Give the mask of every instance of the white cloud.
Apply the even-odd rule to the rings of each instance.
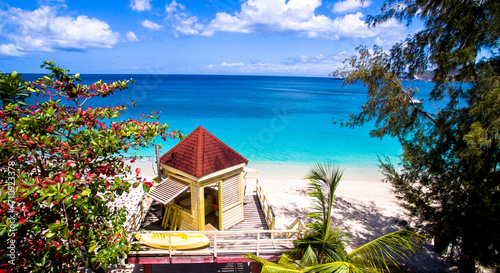
[[[151,30],[159,30],[163,28],[162,26],[158,24],[147,19],[145,19],[141,24],[142,26]]]
[[[185,12],[185,6],[174,0],[169,4],[165,4],[166,19],[170,24],[173,30],[175,36],[177,37],[179,33],[185,35],[200,35],[205,26],[199,23],[197,16],[190,15],[189,13]]]
[[[198,18],[195,16],[189,16],[175,15],[174,17],[176,20],[176,24],[174,28],[174,29],[176,33],[180,32],[184,35],[196,35],[200,34],[204,27],[202,24],[198,23]]]
[[[304,33],[317,32],[326,32],[332,25],[332,21],[327,17],[323,15],[316,15],[315,11],[321,4],[321,0],[291,0],[287,2],[280,0],[249,0],[241,5],[241,10],[233,15],[224,12],[215,14],[216,16],[207,27],[203,34],[209,37],[218,31],[247,33],[259,31],[286,32],[291,31]]]
[[[206,67],[208,73],[227,74],[245,74],[286,75],[304,75],[327,76],[338,67],[342,67],[343,66],[342,62],[346,57],[344,52],[334,55],[319,54],[315,56],[301,56],[289,58],[282,62],[278,63],[265,62],[259,60],[255,61],[251,61],[247,63],[243,62],[223,62],[219,64],[211,64]]]
[[[337,13],[341,13],[352,12],[357,10],[362,7],[367,7],[371,4],[371,0],[365,0],[363,3],[363,0],[347,0],[343,1],[340,1],[335,3],[333,7],[332,12]]]
[[[165,10],[169,18],[172,14],[179,11],[180,10],[184,10],[185,8],[185,6],[179,3],[178,4],[175,0],[170,3],[165,5]]]
[[[320,37],[330,39],[374,37],[378,35],[386,35],[386,33],[394,33],[394,29],[401,32],[404,27],[394,22],[382,24],[375,28],[369,28],[364,21],[362,12],[331,18],[317,13],[316,11],[322,4],[320,0],[290,0],[286,2],[282,0],[246,0],[241,6],[240,10],[231,14],[224,12],[220,12],[207,24],[200,23],[197,17],[189,15],[185,10],[185,6],[174,1],[166,5],[167,18],[175,34],[212,36],[219,32],[252,33],[260,32],[267,33],[272,32],[285,33],[289,32],[298,34],[305,37],[314,38]],[[359,6],[361,0],[347,0],[340,3],[353,3]],[[369,5],[371,0],[367,0],[364,5]]]
[[[350,37],[363,38],[372,37],[376,36],[380,34],[379,32],[380,28],[378,29],[373,28],[369,28],[365,22],[362,18],[364,15],[360,12],[354,14],[348,14],[343,17],[339,17],[335,18],[334,23],[336,31],[335,35],[334,33],[336,39],[346,37]]]
[[[152,6],[151,4],[151,0],[131,0],[130,6],[133,10],[138,11],[147,11],[151,10]]]
[[[233,63],[224,62],[220,65],[223,67],[231,67],[240,66],[244,66],[244,63],[243,62]]]
[[[139,41],[139,40],[135,33],[131,31],[129,31],[126,33],[126,37],[128,41],[132,42]]]
[[[0,14],[0,20],[4,22],[3,35],[13,43],[18,51],[22,52],[37,51],[76,50],[86,50],[90,48],[111,48],[118,42],[119,34],[112,31],[106,22],[93,18],[82,15],[75,18],[70,16],[57,16],[59,9],[55,7],[44,6],[32,11],[27,11],[17,8],[10,8],[6,11]],[[7,47],[12,49],[12,46]]]
[[[1,44],[0,47],[0,53],[1,55],[14,56],[23,56],[27,54],[24,52],[19,51],[14,44]]]

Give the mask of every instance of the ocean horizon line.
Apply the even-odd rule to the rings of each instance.
[[[103,75],[107,76],[122,75],[130,75],[145,76],[149,75],[168,76],[172,76],[199,77],[208,76],[231,77],[269,77],[292,78],[310,78],[315,79],[313,78],[323,79],[342,80],[344,79],[327,76],[312,76],[302,75],[304,76],[298,75],[283,75],[249,74],[200,74],[168,73],[107,73],[81,73],[78,72],[74,73],[67,73],[71,76],[78,73],[81,76],[92,76]],[[18,72],[19,74],[24,75],[45,75],[48,73],[38,72]],[[9,72],[2,72],[5,73],[11,73]]]

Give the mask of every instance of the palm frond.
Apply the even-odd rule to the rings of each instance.
[[[382,269],[388,269],[387,262],[388,260],[398,266],[400,259],[405,259],[409,257],[409,255],[415,254],[425,237],[414,232],[405,230],[390,233],[365,244],[351,252],[346,257],[348,260],[354,263]]]
[[[276,273],[274,272],[283,273],[292,273],[303,272],[299,268],[299,264],[287,254],[283,254],[279,260],[278,264],[265,260],[252,254],[247,254],[243,257],[258,262],[263,265],[261,273]]]
[[[279,266],[276,263],[270,262],[254,255],[252,254],[244,254],[246,255],[242,255],[246,258],[252,260],[261,264],[265,266]]]
[[[303,271],[306,272],[314,272],[335,273],[363,273],[367,272],[362,268],[359,268],[353,264],[352,264],[348,262],[344,262],[338,261],[340,262],[335,262],[317,265],[309,267],[308,267]]]
[[[290,269],[284,268],[280,266],[276,265],[272,266],[268,265],[264,265],[266,266],[263,266],[261,273],[303,273],[304,271],[297,269]]]
[[[318,264],[318,260],[317,256],[315,252],[311,247],[312,246],[308,246],[301,259],[298,265],[299,267],[299,269],[303,269],[306,267],[316,265]]]
[[[278,262],[278,266],[289,269],[297,269],[299,268],[299,264],[292,258],[288,255],[287,254],[283,254]]]
[[[327,213],[327,206],[328,202],[327,201],[321,184],[320,184],[315,180],[310,180],[310,183],[308,187],[308,191],[307,196],[313,197],[312,210],[311,212],[307,214],[307,217],[321,221],[322,223],[325,222],[325,218],[324,218]]]
[[[309,173],[306,177],[310,182],[308,189],[309,189],[308,195],[314,198],[313,211],[308,216],[318,220],[320,220],[324,227],[326,232],[329,228],[332,207],[335,195],[335,192],[340,182],[343,172],[332,163],[326,163],[322,164],[318,163],[317,165],[310,169]]]
[[[345,243],[344,243],[346,235],[337,228],[332,228],[326,236],[324,235],[322,229],[318,232],[313,232],[308,236],[302,239],[295,241],[295,248],[292,254],[296,257],[300,257],[304,256],[308,248],[314,251],[318,262],[325,262],[342,261],[347,253],[345,249]]]

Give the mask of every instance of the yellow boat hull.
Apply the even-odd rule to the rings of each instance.
[[[172,234],[162,233],[150,233],[146,234],[135,234],[135,238],[142,244],[144,244],[154,248],[169,249],[169,243],[172,249],[183,250],[204,248],[210,245],[210,240],[205,235],[201,234],[197,234],[191,233],[187,234],[181,233]]]

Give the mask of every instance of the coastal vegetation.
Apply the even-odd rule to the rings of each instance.
[[[424,28],[385,51],[378,46],[371,49],[361,46],[357,55],[346,60],[346,67],[334,72],[333,76],[345,78],[345,85],[361,81],[368,87],[368,98],[360,112],[341,124],[355,128],[374,120],[375,127],[371,132],[372,137],[390,136],[398,139],[404,150],[400,157],[401,165],[396,167],[386,158],[380,158],[380,165],[386,180],[393,185],[394,192],[410,218],[409,227],[433,240],[434,250],[445,257],[462,272],[475,272],[478,265],[498,268],[500,261],[500,146],[499,138],[500,114],[500,2],[495,0],[471,1],[391,0],[384,4],[380,14],[369,18],[367,22],[374,26],[395,19],[410,24],[415,20],[423,22]],[[415,101],[418,90],[405,86],[402,76],[412,76],[433,69],[433,80],[435,84],[428,101]]]
[[[123,121],[118,116],[127,109],[125,105],[101,107],[87,106],[88,102],[112,95],[116,91],[126,90],[132,81],[127,80],[110,83],[97,82],[89,85],[80,84],[79,74],[70,75],[68,70],[56,66],[54,62],[45,61],[42,66],[49,70],[48,75],[31,82],[24,81],[16,72],[6,74],[0,73],[0,93],[3,104],[0,113],[0,220],[0,252],[2,266],[15,272],[77,272],[79,268],[88,267],[97,272],[102,272],[111,264],[117,264],[131,248],[123,226],[126,218],[126,210],[107,205],[123,193],[129,191],[131,184],[124,178],[132,172],[122,153],[134,148],[150,145],[156,137],[178,137],[179,133],[158,122],[145,120],[153,117],[149,115]],[[147,192],[150,181],[136,180]]]
[[[319,164],[312,168],[306,178],[309,182],[307,194],[313,198],[312,212],[307,215],[314,221],[308,225],[310,232],[305,238],[297,240],[295,249],[289,254],[284,254],[278,263],[269,262],[253,255],[247,255],[247,257],[262,264],[262,272],[379,272],[389,270],[389,264],[395,266],[418,250],[425,237],[409,230],[403,230],[390,233],[365,244],[348,253],[346,249],[346,235],[338,228],[332,226],[331,218],[335,196],[335,192],[342,178],[342,172],[331,163]]]

